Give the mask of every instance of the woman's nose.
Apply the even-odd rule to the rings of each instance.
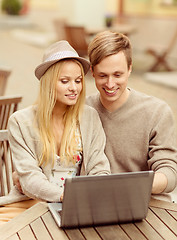
[[[76,84],[74,81],[71,81],[69,87],[70,92],[71,91],[75,91],[77,89]]]

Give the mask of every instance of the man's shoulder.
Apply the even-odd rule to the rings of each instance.
[[[146,103],[147,102],[148,104],[163,105],[167,105],[167,103],[162,99],[158,98],[155,96],[149,95],[145,93],[131,89],[132,93],[132,95],[135,101],[138,101],[142,103]]]
[[[155,113],[160,116],[163,113],[168,113],[172,114],[172,111],[170,107],[167,102],[166,102],[162,99],[158,98],[155,96],[149,95],[145,93],[141,92],[140,92],[133,90],[132,93],[132,98],[131,105],[132,105],[141,111],[143,110],[149,114],[153,114]]]

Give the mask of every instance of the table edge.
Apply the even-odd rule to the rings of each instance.
[[[47,203],[43,202],[41,202],[36,204],[30,208],[26,210],[22,213],[8,222],[0,226],[0,232],[1,240],[5,240],[6,239],[17,232],[25,226],[29,224],[36,219],[48,211]]]

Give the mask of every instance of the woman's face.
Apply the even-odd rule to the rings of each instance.
[[[61,104],[65,107],[65,106],[70,105],[68,106],[75,105],[82,90],[82,81],[83,81],[81,69],[79,65],[76,62],[72,61],[68,61],[64,63],[61,69],[59,78],[57,81],[56,91],[57,93],[57,103]]]

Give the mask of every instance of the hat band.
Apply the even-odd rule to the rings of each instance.
[[[61,51],[51,56],[44,61],[44,62],[53,61],[51,60],[56,60],[59,59],[57,60],[69,57],[79,57],[78,54],[72,51]]]

